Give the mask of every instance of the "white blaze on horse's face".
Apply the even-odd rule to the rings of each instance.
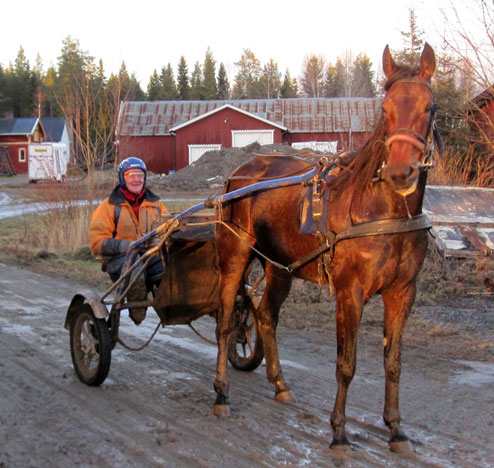
[[[405,196],[415,191],[418,181],[421,166],[428,150],[434,106],[432,93],[429,82],[435,69],[435,60],[433,50],[427,43],[421,57],[419,73],[411,78],[398,79],[388,90],[382,107],[386,122],[387,132],[386,147],[388,151],[388,157],[382,171],[382,177],[400,195]],[[383,57],[383,67],[387,78],[391,77],[398,69],[386,47]]]

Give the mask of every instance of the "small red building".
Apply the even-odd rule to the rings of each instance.
[[[45,142],[46,134],[40,119],[36,118],[16,118],[8,119],[0,118],[0,146],[7,149],[9,158],[15,172],[18,173],[28,173],[28,148],[30,144]]]
[[[491,86],[476,97],[472,99],[473,108],[470,113],[473,118],[471,121],[472,126],[479,137],[479,141],[486,149],[489,153],[494,154],[494,86]]]
[[[146,163],[150,171],[164,173],[182,168],[199,158],[204,152],[214,149],[245,146],[254,142],[262,144],[284,143],[295,147],[306,147],[334,152],[358,147],[363,143],[375,126],[380,110],[381,100],[373,98],[299,98],[295,99],[275,99],[212,101],[181,101],[123,102],[120,110],[117,132],[120,159],[131,156],[140,156]]]

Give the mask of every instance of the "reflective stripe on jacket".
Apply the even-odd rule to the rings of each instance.
[[[92,214],[89,232],[89,238],[92,254],[106,256],[116,254],[115,248],[108,250],[112,243],[107,241],[103,247],[104,240],[113,238],[120,240],[134,241],[156,228],[163,222],[161,217],[167,210],[156,194],[147,189],[139,210],[139,218],[138,220],[130,204],[120,192],[119,185],[112,192],[96,209]],[[121,208],[117,226],[115,232],[115,206],[120,204]]]

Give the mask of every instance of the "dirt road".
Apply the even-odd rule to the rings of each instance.
[[[404,350],[401,402],[403,426],[413,441],[414,457],[404,457],[388,452],[387,431],[382,421],[383,393],[382,357],[378,342],[360,343],[357,375],[351,387],[347,409],[352,450],[340,453],[328,449],[331,436],[329,421],[335,390],[334,368],[335,352],[333,335],[280,329],[280,348],[285,374],[297,398],[297,402],[285,405],[274,401],[273,392],[262,367],[252,373],[231,370],[232,418],[220,420],[212,415],[215,347],[200,340],[187,326],[177,326],[161,330],[149,347],[138,353],[130,352],[118,345],[113,352],[109,377],[100,388],[87,387],[76,378],[71,363],[68,332],[63,328],[66,309],[71,298],[81,287],[69,281],[44,275],[10,265],[0,264],[0,467],[65,467],[69,466],[124,467],[263,467],[296,466],[339,467],[494,467],[494,364],[433,358],[416,349]],[[120,336],[135,346],[149,337],[158,319],[151,311],[145,322],[138,328],[124,316]],[[200,320],[196,325],[209,337],[213,336],[213,322]]]

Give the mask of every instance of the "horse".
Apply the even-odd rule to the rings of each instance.
[[[232,337],[232,313],[237,292],[253,259],[259,257],[264,267],[265,287],[256,315],[257,326],[264,346],[267,378],[274,385],[276,401],[287,402],[293,400],[294,395],[283,377],[276,339],[276,331],[280,308],[290,290],[292,277],[331,285],[336,293],[336,322],[337,344],[336,376],[337,390],[331,421],[333,433],[331,448],[347,448],[350,444],[345,431],[347,391],[355,373],[358,330],[364,306],[375,295],[380,293],[384,306],[383,329],[383,345],[385,376],[385,400],[383,418],[389,430],[389,446],[392,451],[407,452],[414,450],[400,425],[399,388],[403,329],[416,295],[416,279],[426,254],[429,224],[423,218],[422,210],[434,125],[435,105],[430,83],[435,69],[435,55],[430,45],[425,44],[418,65],[413,67],[395,63],[388,46],[384,50],[385,95],[375,128],[364,145],[353,153],[336,159],[339,164],[311,183],[321,187],[318,193],[326,208],[323,233],[301,233],[300,208],[307,186],[286,184],[274,189],[262,190],[225,204],[218,212],[215,236],[220,278],[220,304],[216,332],[218,351],[214,388],[217,396],[212,411],[219,416],[228,416],[230,412],[227,355],[228,342]],[[297,155],[256,155],[233,172],[223,194],[248,186],[254,180],[271,179],[305,171],[313,167],[313,160]],[[285,265],[298,265],[291,269]]]

